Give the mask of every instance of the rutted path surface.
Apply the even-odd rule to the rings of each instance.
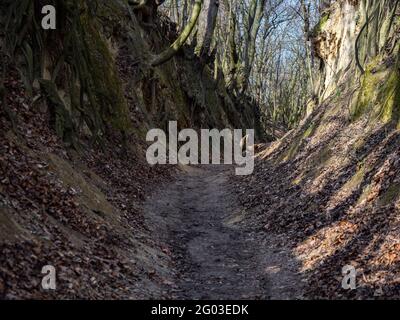
[[[166,290],[171,298],[182,299],[282,299],[301,297],[300,282],[295,261],[286,250],[272,245],[273,237],[248,229],[242,221],[245,213],[236,200],[236,196],[229,186],[228,178],[232,168],[221,166],[211,166],[207,167],[186,167],[175,182],[160,189],[147,201],[145,208],[147,223],[161,242],[167,246],[167,251],[172,257],[175,279],[169,281]]]

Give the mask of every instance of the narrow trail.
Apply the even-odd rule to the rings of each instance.
[[[171,285],[166,288],[171,298],[180,299],[285,299],[301,297],[301,287],[296,263],[288,251],[273,244],[273,237],[246,227],[245,213],[239,204],[228,180],[233,168],[221,166],[211,166],[207,167],[185,167],[174,183],[162,187],[146,202],[145,209],[147,222],[162,243],[168,247],[174,264],[176,278]]]

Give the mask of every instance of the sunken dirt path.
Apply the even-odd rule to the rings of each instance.
[[[147,223],[152,230],[155,237],[168,248],[168,252],[171,257],[174,276],[165,289],[169,297],[176,299],[286,299],[301,298],[301,282],[297,272],[297,265],[295,260],[285,248],[280,248],[275,244],[274,237],[259,231],[252,230],[246,226],[245,212],[240,206],[229,182],[229,175],[233,173],[233,168],[224,166],[185,167],[174,182],[163,186],[148,199],[144,208]]]

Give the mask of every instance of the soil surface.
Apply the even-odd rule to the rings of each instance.
[[[233,174],[233,168],[225,166],[203,166],[199,167],[185,167],[174,182],[165,185],[153,194],[145,204],[146,221],[155,234],[166,246],[165,252],[169,254],[174,265],[175,275],[171,281],[166,281],[166,290],[171,298],[180,299],[285,299],[302,298],[302,286],[297,263],[288,249],[280,247],[273,235],[269,235],[262,231],[250,228],[246,222],[246,213],[237,200],[237,194],[233,189],[233,184],[229,183],[229,175]]]

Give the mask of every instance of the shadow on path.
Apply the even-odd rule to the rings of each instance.
[[[297,270],[297,263],[287,250],[276,245],[273,237],[247,228],[244,222],[245,212],[239,204],[228,180],[233,168],[225,166],[208,166],[206,167],[185,167],[176,181],[161,188],[148,199],[145,206],[145,213],[148,225],[152,228],[155,234],[168,248],[172,256],[176,277],[166,288],[171,298],[180,299],[285,299],[301,297],[301,282]]]

